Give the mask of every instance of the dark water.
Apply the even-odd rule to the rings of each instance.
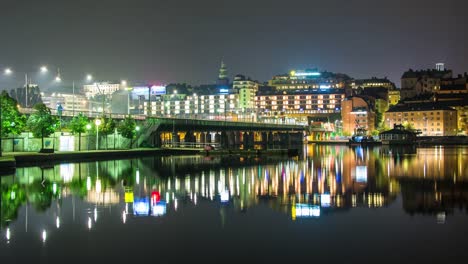
[[[0,258],[3,263],[68,262],[81,263],[107,262],[194,263],[273,263],[290,263],[298,261],[310,263],[466,263],[468,255],[468,147],[438,147],[413,149],[363,148],[350,148],[342,146],[309,146],[306,150],[307,156],[298,158],[254,158],[154,157],[139,159],[67,164],[41,168],[35,167],[18,169],[15,175],[1,177],[1,219]]]

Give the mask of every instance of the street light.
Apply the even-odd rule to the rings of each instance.
[[[127,114],[130,115],[130,96],[132,88],[131,87],[127,87],[127,82],[126,80],[122,80],[121,82],[121,86],[124,87],[124,88],[127,92]]]
[[[87,74],[86,76],[86,80],[89,82],[93,80],[93,76],[91,74]]]
[[[90,131],[92,127],[91,124],[87,124],[86,127],[87,132],[88,136],[87,138],[88,138],[87,142],[88,140],[87,146],[89,152],[89,137],[90,139],[89,135],[89,131]]]
[[[28,95],[29,83],[28,74],[26,71],[25,76],[25,86],[24,84],[25,90],[25,107],[28,107]],[[8,76],[13,74],[13,70],[10,68],[6,68],[4,71],[4,75],[8,75]],[[47,73],[47,68],[44,66],[39,67],[40,73],[44,74]]]
[[[96,129],[96,150],[98,150],[99,144],[98,140],[98,136],[99,126],[101,125],[101,121],[100,119],[96,119],[95,121]]]

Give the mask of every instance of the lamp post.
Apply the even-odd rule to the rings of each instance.
[[[96,129],[96,150],[98,150],[99,146],[98,136],[99,132],[99,126],[101,125],[101,121],[100,119],[96,119],[95,121]]]
[[[89,132],[92,127],[91,124],[87,124],[86,127],[86,128],[88,132],[87,131],[88,137],[88,141],[87,139],[88,143],[87,144],[88,148],[87,148],[89,152],[89,140],[90,136],[89,138]]]
[[[25,75],[25,106],[27,109],[28,105],[28,91],[30,79],[28,78],[28,74],[27,72],[23,75]],[[41,74],[45,74],[48,72],[48,68],[46,66],[42,66],[38,69]],[[12,69],[10,68],[5,68],[4,71],[4,75],[6,75],[8,76],[13,74],[14,73]],[[59,75],[55,79],[60,78]],[[60,74],[59,71],[58,73]]]

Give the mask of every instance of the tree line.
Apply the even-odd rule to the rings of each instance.
[[[136,137],[136,132],[137,128],[135,119],[130,115],[124,118],[124,120],[117,122],[113,119],[104,115],[97,118],[102,121],[98,127],[94,121],[81,113],[75,116],[68,122],[64,122],[57,116],[51,115],[51,109],[42,103],[37,104],[33,107],[34,111],[29,117],[19,111],[19,103],[4,90],[0,95],[0,103],[1,137],[17,136],[24,132],[31,132],[35,138],[41,138],[42,149],[44,149],[44,139],[57,131],[66,130],[70,131],[74,135],[78,135],[79,140],[78,145],[78,150],[81,150],[81,134],[87,132],[94,132],[98,129],[100,135],[105,136],[114,133],[115,129],[125,138],[132,140]]]

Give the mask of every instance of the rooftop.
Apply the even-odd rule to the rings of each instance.
[[[399,104],[394,106],[390,108],[387,112],[400,112],[419,111],[442,110],[455,111],[454,109],[447,106],[442,105],[437,102],[428,102],[426,103],[403,104]]]

